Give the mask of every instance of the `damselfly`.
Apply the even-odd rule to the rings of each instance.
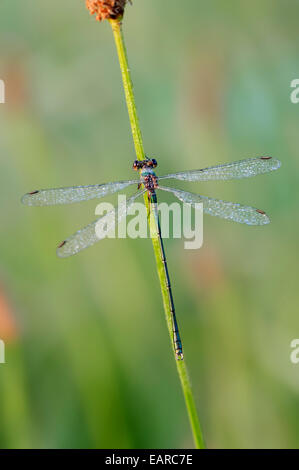
[[[267,156],[263,156],[201,169],[168,174],[158,178],[154,171],[157,166],[157,160],[147,158],[143,161],[134,160],[133,169],[140,172],[140,178],[136,180],[131,180],[84,186],[37,190],[24,195],[22,199],[23,203],[30,206],[43,206],[74,203],[103,197],[120,191],[134,184],[138,184],[138,191],[128,199],[127,203],[118,207],[116,211],[110,214],[113,219],[110,225],[110,230],[125,217],[129,209],[138,197],[147,192],[149,200],[153,204],[159,242],[164,268],[172,318],[174,349],[178,359],[183,359],[182,345],[178,329],[166,259],[161,232],[157,206],[156,189],[172,193],[181,201],[192,206],[201,203],[205,213],[248,225],[264,225],[270,222],[269,218],[264,211],[256,208],[199,195],[178,189],[160,185],[158,180],[171,179],[186,181],[230,180],[250,177],[270,172],[279,168],[281,164],[279,160]],[[75,254],[99,241],[96,231],[96,226],[101,217],[62,242],[57,249],[57,256],[62,257],[67,257]],[[109,212],[105,217],[109,216]]]

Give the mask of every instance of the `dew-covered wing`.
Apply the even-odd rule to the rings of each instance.
[[[96,198],[101,198],[107,195],[115,193],[131,185],[140,182],[137,180],[126,181],[114,182],[103,184],[83,186],[77,186],[60,188],[44,189],[33,191],[24,195],[22,199],[23,204],[31,206],[46,206],[62,204],[69,204],[89,200]]]
[[[278,169],[281,165],[280,161],[271,157],[257,157],[215,166],[202,169],[188,171],[170,174],[159,177],[159,179],[175,179],[189,181],[227,180],[238,179],[252,177],[261,174],[267,173]]]
[[[103,239],[114,230],[116,226],[126,215],[128,210],[138,197],[146,191],[141,189],[125,202],[121,203],[116,209],[109,212],[75,233],[61,243],[57,249],[57,255],[62,258],[71,256],[77,253]]]
[[[159,189],[173,193],[178,199],[185,203],[194,206],[196,204],[203,203],[203,212],[213,216],[216,216],[225,219],[249,225],[262,225],[267,224],[271,221],[265,212],[256,208],[235,203],[212,198],[168,187],[160,186]]]

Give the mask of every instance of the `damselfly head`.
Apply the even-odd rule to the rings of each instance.
[[[142,161],[135,160],[132,168],[136,171],[146,168],[156,168],[157,166],[157,160],[153,158],[152,159],[148,159],[148,158]]]

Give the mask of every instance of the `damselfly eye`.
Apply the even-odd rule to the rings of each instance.
[[[157,167],[157,163],[156,159],[155,159],[150,160],[152,161],[152,165],[155,169]]]
[[[139,168],[139,164],[138,160],[135,160],[133,164],[133,168],[134,170],[138,170]]]

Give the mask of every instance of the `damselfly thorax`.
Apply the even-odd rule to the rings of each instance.
[[[147,192],[149,200],[155,194],[155,190],[158,189],[158,178],[154,171],[157,166],[157,161],[154,159],[150,159],[146,158],[145,160],[141,161],[135,160],[133,164],[133,169],[136,171],[140,170],[140,182],[138,185],[138,190],[143,185]]]

